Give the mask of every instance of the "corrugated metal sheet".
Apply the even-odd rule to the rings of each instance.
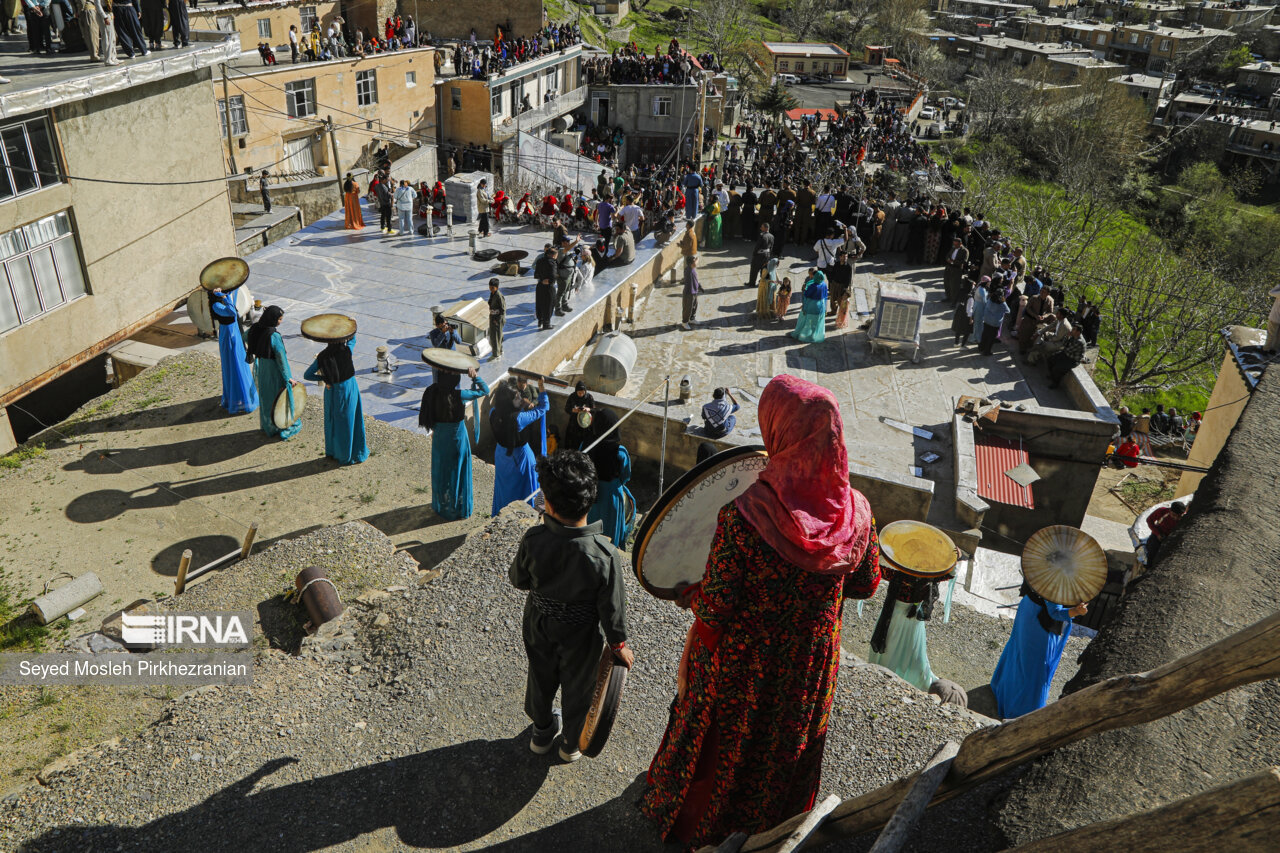
[[[980,497],[1004,504],[1035,509],[1034,498],[1030,486],[1021,486],[1003,473],[1029,460],[1029,454],[1015,443],[1001,437],[982,433],[975,438],[975,446],[978,476],[978,493]]]

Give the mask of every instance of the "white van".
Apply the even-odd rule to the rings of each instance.
[[[785,86],[793,86],[799,84],[799,79],[796,75],[788,74],[778,74],[776,78],[778,82]]]

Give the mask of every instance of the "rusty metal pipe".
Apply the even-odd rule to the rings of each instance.
[[[300,593],[301,600],[306,609],[313,628],[317,628],[321,625],[335,618],[343,612],[344,606],[333,583],[329,580],[324,569],[317,566],[312,566],[300,571],[296,578],[295,584]]]

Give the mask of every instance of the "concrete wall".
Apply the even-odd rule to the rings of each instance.
[[[223,182],[160,187],[128,187],[75,180],[0,204],[0,231],[7,231],[58,211],[70,209],[90,294],[0,336],[0,404],[21,395],[23,383],[39,384],[76,365],[121,332],[165,314],[198,284],[198,273],[208,261],[235,253],[231,209]],[[52,112],[56,139],[67,175],[105,175],[124,181],[174,181],[223,175],[219,130],[208,70],[200,70],[57,107]]]
[[[612,85],[600,87],[593,87],[592,91],[609,93],[609,126],[621,127],[624,133],[623,162],[628,165],[641,163],[646,154],[651,162],[665,155],[687,129],[687,137],[691,140],[700,138],[701,99],[699,87],[692,85],[679,86],[665,85]],[[655,97],[671,97],[671,116],[653,116],[653,101]],[[690,156],[691,149],[682,144],[679,157]]]
[[[336,175],[329,135],[324,132],[326,118],[332,116],[338,150],[337,172],[346,174],[387,140],[417,141],[429,145],[436,135],[436,120],[433,49],[418,49],[378,55],[370,58],[280,65],[272,69],[254,69],[254,77],[232,76],[231,97],[242,93],[246,103],[248,134],[236,137],[234,153],[238,171],[258,170],[285,158],[285,141],[310,137],[316,170],[323,175]],[[317,108],[314,116],[291,119],[287,114],[286,83],[314,78]],[[376,70],[377,103],[367,106],[357,105],[356,74],[368,70]],[[221,79],[214,81],[215,97],[223,99]],[[287,162],[271,167],[272,172],[288,171],[291,166]],[[412,71],[416,76],[415,84],[410,86],[405,75]]]
[[[1221,366],[1200,426],[1187,460],[1189,464],[1202,467],[1211,466],[1226,442],[1248,403],[1251,391],[1245,382],[1232,353],[1228,351]],[[1195,493],[1205,474],[1188,471],[1181,474],[1176,495],[1183,496]]]
[[[339,185],[334,177],[327,176],[319,178],[301,179],[269,184],[273,206],[289,206],[298,207],[301,213],[303,227],[312,222],[335,211],[342,205],[342,196]],[[228,179],[228,188],[233,202],[260,204],[261,199],[256,176],[239,176]],[[363,188],[367,186],[367,180],[361,177],[360,182]]]
[[[491,40],[495,34],[495,28],[501,25],[506,33],[514,37],[529,36],[541,29],[543,22],[543,0],[470,0],[458,3],[429,2],[416,4],[411,0],[401,0],[398,8],[401,15],[414,15],[422,33],[430,32],[433,38],[466,39],[474,28],[478,40]]]

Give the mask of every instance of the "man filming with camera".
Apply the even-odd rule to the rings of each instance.
[[[447,321],[443,314],[436,313],[434,317],[434,327],[428,334],[428,338],[433,348],[441,348],[452,350],[463,341],[458,334],[458,326]],[[439,372],[433,369],[433,382],[439,382]]]

